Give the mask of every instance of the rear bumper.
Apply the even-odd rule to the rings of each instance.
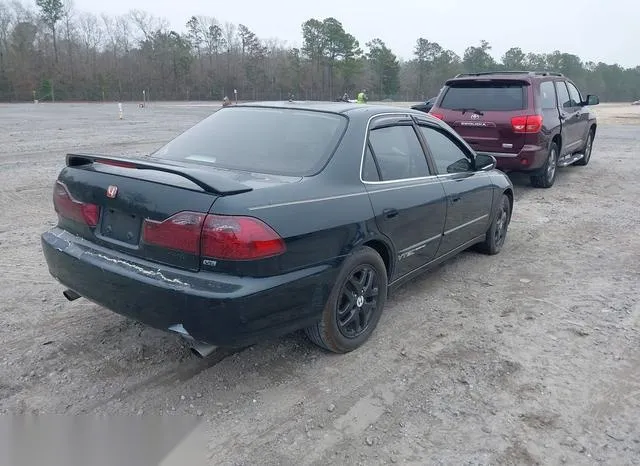
[[[121,254],[98,246],[59,228],[54,228],[42,234],[41,241],[45,258],[51,275],[65,286],[82,296],[112,311],[162,330],[181,324],[194,339],[219,346],[237,347],[254,343],[262,339],[282,335],[309,326],[319,319],[338,272],[337,264],[316,266],[278,276],[263,278],[240,277],[204,272],[190,272],[156,264]]]
[[[548,156],[548,149],[535,145],[525,145],[519,153],[503,153],[476,151],[482,154],[491,155],[496,158],[497,164],[497,168],[506,172],[529,172],[536,171],[542,168]]]

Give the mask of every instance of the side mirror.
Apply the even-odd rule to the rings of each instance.
[[[599,103],[599,99],[597,96],[593,95],[587,95],[584,105],[589,106],[598,105]]]
[[[482,154],[477,154],[474,161],[475,163],[475,171],[489,171],[495,169],[497,165],[496,159],[492,155]]]
[[[455,162],[447,167],[447,173],[456,173],[472,171],[473,169],[471,162],[466,158],[460,159]]]

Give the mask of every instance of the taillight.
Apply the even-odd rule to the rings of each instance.
[[[511,123],[514,133],[537,133],[541,131],[543,119],[541,115],[528,115],[526,116],[519,116],[511,118]]]
[[[73,198],[65,185],[61,181],[57,181],[54,187],[53,198],[54,207],[58,215],[65,218],[94,228],[98,223],[100,210],[99,206],[91,203],[84,203]]]
[[[201,254],[207,257],[230,260],[246,260],[266,258],[281,254],[286,250],[284,241],[276,232],[263,222],[255,218],[238,216],[224,216],[211,214],[206,217],[204,226],[202,231]]]
[[[441,120],[444,120],[444,115],[439,113],[433,113],[429,112],[429,114]]]
[[[210,258],[225,260],[253,260],[271,257],[285,252],[286,248],[284,241],[276,232],[263,222],[256,218],[237,216],[227,216],[194,212],[180,212],[163,221],[145,220],[143,227],[143,241],[148,244],[185,252]]]
[[[149,219],[145,220],[143,226],[143,241],[148,244],[198,255],[200,251],[200,242],[202,227],[206,214],[195,212],[180,212],[163,221],[156,221]]]

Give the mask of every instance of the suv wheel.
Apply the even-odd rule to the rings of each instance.
[[[549,150],[548,158],[539,175],[534,175],[530,177],[531,183],[534,187],[543,188],[548,188],[552,187],[555,181],[557,169],[558,151],[558,147],[557,143],[553,142]]]
[[[593,130],[590,130],[585,145],[583,153],[583,158],[579,159],[578,161],[574,162],[574,165],[581,166],[585,166],[589,163],[592,151],[592,147],[594,138],[594,134]]]

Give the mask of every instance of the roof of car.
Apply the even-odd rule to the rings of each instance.
[[[239,107],[263,107],[276,108],[299,109],[312,110],[339,113],[344,113],[358,111],[371,114],[376,113],[406,113],[427,115],[422,112],[417,111],[410,108],[391,105],[367,104],[362,104],[342,102],[320,101],[295,101],[270,101],[254,102],[238,104]]]
[[[484,79],[498,78],[501,79],[517,79],[530,78],[528,79],[551,77],[564,77],[564,75],[560,73],[548,71],[530,71],[508,70],[502,71],[493,71],[473,73],[465,73],[459,74],[446,81],[449,82],[460,80],[465,80],[477,78]]]

